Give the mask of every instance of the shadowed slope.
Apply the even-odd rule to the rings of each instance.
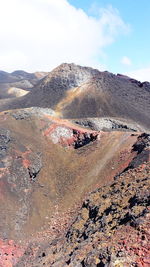
[[[150,91],[146,89],[144,85],[139,86],[139,84],[135,82],[135,83],[126,78],[121,78],[112,74],[104,72],[106,73],[100,73],[93,78],[87,83],[83,84],[74,91],[73,89],[66,93],[66,96],[55,107],[64,117],[69,118],[76,118],[99,117],[113,117],[130,119],[134,121],[138,124],[142,124],[148,128],[150,127],[149,119],[150,107],[150,103],[149,99],[150,95]],[[79,92],[76,95],[75,92]]]

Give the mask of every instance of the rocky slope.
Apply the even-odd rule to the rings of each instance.
[[[47,73],[36,73],[32,74],[21,71],[16,71],[10,74],[0,71],[0,111],[0,171],[0,267],[68,267],[92,267],[96,266],[117,267],[150,267],[150,235],[149,231],[150,207],[150,132],[149,118],[150,110],[150,83],[142,83],[122,75],[117,75],[71,64],[62,64],[44,77]]]
[[[130,132],[142,131],[143,129],[144,128],[139,125],[138,125],[134,122],[130,120],[120,119],[119,121],[119,119],[108,117],[110,118],[105,117],[101,118],[90,118],[72,119],[71,121],[78,125],[82,125],[81,126],[92,130],[99,131],[117,131],[115,130],[124,131],[132,131]]]
[[[143,126],[149,130],[150,126],[149,120],[150,106],[149,100],[150,92],[150,84],[147,82],[142,83],[122,75],[115,75],[111,73],[98,71],[91,68],[78,66],[74,64],[62,64],[51,72],[35,86],[29,94],[20,98],[19,99],[0,104],[0,110],[29,107],[35,106],[52,108],[60,117],[69,118],[78,118],[101,117],[115,117],[115,118],[131,120],[134,122]]]
[[[24,254],[29,243],[37,242],[42,246],[63,235],[69,226],[87,193],[97,188],[110,184],[114,177],[124,170],[138,153],[137,149],[133,150],[133,146],[137,139],[140,133],[133,134],[127,131],[119,131],[101,132],[84,128],[67,120],[56,118],[52,109],[33,108],[3,112],[0,115],[0,197],[1,201],[0,212],[1,216],[0,223],[0,262],[2,262],[0,266],[5,267],[9,261],[9,266],[13,266],[20,261],[20,257]],[[36,251],[37,243],[33,247]]]
[[[125,170],[121,174],[116,176],[113,182],[94,191],[88,197],[83,203],[81,208],[78,212],[78,214],[71,226],[67,231],[64,238],[59,238],[54,240],[48,244],[34,243],[30,244],[17,267],[26,266],[31,266],[38,267],[45,266],[84,267],[82,266],[90,267],[99,266],[120,267],[124,266],[129,267],[133,266],[142,267],[148,267],[150,263],[150,206],[150,156],[149,152],[150,136],[142,134],[134,145],[132,149],[138,151],[137,155]],[[34,254],[35,246],[37,250]]]

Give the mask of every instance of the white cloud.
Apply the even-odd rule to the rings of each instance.
[[[127,65],[128,66],[132,65],[131,59],[129,57],[125,56],[121,59],[121,63],[124,65]]]
[[[129,28],[122,20],[117,10],[110,7],[100,10],[100,14],[98,18],[89,16],[81,9],[77,9],[71,5],[65,0],[0,0],[0,8],[1,12],[0,21],[0,69],[8,71],[11,71],[15,69],[24,69],[30,71],[42,70],[49,71],[63,62],[72,62],[83,65],[89,65],[97,68],[100,65],[98,60],[103,53],[103,48],[115,41],[116,36],[120,33],[125,31]]]
[[[135,79],[141,81],[141,82],[148,81],[150,82],[150,67],[146,68],[134,70],[130,72],[124,73],[130,77]]]

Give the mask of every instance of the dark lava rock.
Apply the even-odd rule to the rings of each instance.
[[[20,110],[20,111],[13,113],[12,116],[17,120],[21,120],[26,119],[31,117],[31,112],[26,111],[24,110]]]
[[[23,226],[26,224],[28,217],[29,212],[31,209],[31,197],[33,190],[33,181],[37,180],[37,176],[40,171],[42,167],[42,160],[41,153],[34,152],[26,147],[20,143],[20,140],[15,140],[10,131],[6,129],[2,128],[0,131],[0,196],[1,200],[0,211],[1,216],[0,225],[0,238],[4,239],[12,235],[13,237],[18,238],[21,236],[23,237],[25,233],[22,233]]]
[[[92,130],[99,131],[108,131],[112,130],[121,131],[129,131],[136,132],[137,130],[136,126],[131,124],[131,123],[124,122],[116,119],[106,118],[86,118],[88,119],[83,119],[73,120],[73,122],[84,127],[88,128]]]
[[[32,181],[36,181],[35,180],[42,167],[41,154],[42,153],[31,153],[33,154],[29,155],[29,159],[32,163],[28,168],[29,174]]]
[[[0,128],[0,150],[6,150],[8,146],[8,142],[9,143],[11,139],[10,138],[10,131],[9,130]]]

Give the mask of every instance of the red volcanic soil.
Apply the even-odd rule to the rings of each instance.
[[[15,244],[13,240],[8,240],[6,241],[0,240],[0,267],[12,267],[16,265],[19,259],[20,258],[22,257],[25,251],[25,246],[24,248]]]
[[[100,137],[100,132],[93,131],[91,130],[85,129],[74,124],[66,120],[56,118],[55,120],[50,116],[47,117],[54,122],[50,126],[50,127],[44,131],[44,136],[46,136],[51,139],[54,144],[60,143],[59,144],[63,145],[61,146],[72,147],[76,149],[85,145],[89,144],[89,143],[99,139]]]

